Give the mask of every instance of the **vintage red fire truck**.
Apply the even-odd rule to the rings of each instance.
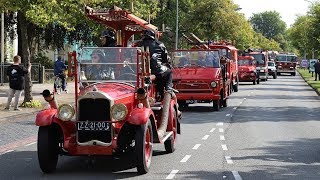
[[[288,73],[294,76],[296,75],[297,57],[295,54],[281,53],[276,56],[276,61],[275,59],[277,70],[277,75],[280,75],[282,73]]]
[[[226,68],[228,79],[230,79],[229,94],[233,92],[238,92],[239,82],[238,65],[237,61],[238,57],[238,51],[232,43],[224,40],[213,42],[207,42],[203,41],[195,35],[192,33],[190,33],[190,36],[183,34],[183,36],[189,43],[193,45],[194,46],[190,49],[209,49],[218,50],[220,54],[220,56],[226,57],[226,59],[228,59],[226,66],[227,64],[227,70]]]
[[[268,56],[268,52],[266,51],[252,51],[254,52],[249,52],[247,55],[254,57],[254,58],[256,61],[256,69],[260,79],[266,81],[268,80],[268,63],[269,59]]]
[[[143,174],[148,172],[151,164],[154,143],[164,143],[165,149],[168,153],[174,152],[177,136],[180,132],[180,126],[177,100],[174,93],[165,92],[161,101],[156,100],[155,76],[150,73],[150,53],[137,47],[126,47],[129,37],[146,29],[151,29],[159,33],[154,26],[126,11],[119,9],[110,9],[103,12],[86,7],[86,12],[88,17],[115,30],[118,38],[118,43],[121,47],[100,48],[84,47],[80,53],[73,52],[68,55],[68,70],[69,76],[73,76],[75,80],[75,102],[71,104],[63,104],[58,106],[54,95],[48,90],[44,90],[42,94],[50,104],[51,108],[40,111],[36,117],[35,124],[39,126],[37,146],[38,158],[41,170],[45,173],[53,172],[56,168],[59,155],[78,156],[109,156],[116,155],[121,158],[124,153],[133,153],[138,173]],[[97,57],[102,58],[99,62],[94,61]]]
[[[230,78],[230,94],[233,92],[231,91],[238,92],[239,83],[238,64],[238,49],[231,43],[227,41],[217,41],[219,42],[214,42],[208,43],[208,45],[209,49],[218,50],[220,51],[221,56],[225,57],[228,59],[227,68],[227,74],[229,80]]]
[[[189,104],[198,103],[209,103],[213,102],[213,108],[215,111],[219,111],[221,107],[227,107],[227,100],[229,95],[230,83],[231,85],[230,79],[228,75],[227,70],[231,60],[225,57],[220,56],[220,50],[202,49],[193,49],[189,50],[177,50],[172,53],[173,76],[174,88],[180,92],[177,95],[178,101],[180,106],[184,107],[188,107]]]
[[[258,85],[260,82],[259,76],[257,75],[256,68],[256,62],[252,56],[239,56],[238,59],[239,80],[241,82],[252,82],[254,86],[257,82]]]

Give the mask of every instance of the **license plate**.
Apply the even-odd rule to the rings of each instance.
[[[98,122],[94,121],[94,122],[85,121],[83,122],[77,122],[77,130],[80,131],[109,131],[110,129],[110,124],[106,122]]]

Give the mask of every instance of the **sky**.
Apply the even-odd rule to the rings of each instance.
[[[258,13],[266,11],[274,11],[272,10],[279,12],[282,19],[287,25],[287,27],[290,27],[294,22],[298,14],[299,15],[304,15],[307,13],[309,5],[311,4],[312,0],[233,0],[235,4],[238,4],[242,9],[238,12],[243,13],[244,13],[247,19],[252,16],[253,13]]]

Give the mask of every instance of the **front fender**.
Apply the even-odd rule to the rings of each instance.
[[[46,126],[51,125],[55,115],[57,113],[57,109],[55,109],[51,108],[53,109],[48,109],[40,111],[36,116],[35,124],[38,126]]]
[[[154,114],[152,110],[147,108],[136,108],[131,111],[131,115],[129,117],[127,121],[131,124],[135,125],[139,125],[146,124],[149,119],[150,116],[153,116],[154,119]]]

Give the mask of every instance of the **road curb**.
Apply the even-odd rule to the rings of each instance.
[[[314,86],[313,88],[309,82],[308,84],[308,82],[301,74],[299,70],[298,72],[300,76],[312,89],[316,92],[318,96],[320,96],[320,92],[316,91],[318,90],[314,88]]]

